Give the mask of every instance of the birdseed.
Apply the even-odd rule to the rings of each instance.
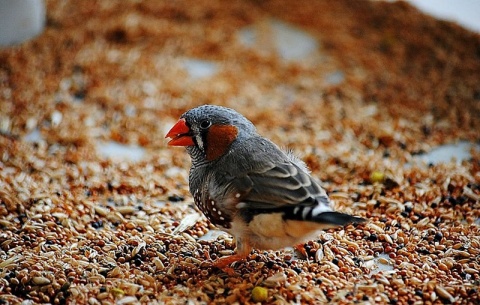
[[[0,303],[179,304],[251,304],[257,301],[272,304],[442,304],[475,304],[480,302],[480,153],[472,149],[470,159],[434,164],[418,162],[417,156],[442,144],[465,140],[474,143],[480,141],[478,35],[453,24],[423,15],[405,2],[237,1],[154,2],[150,1],[47,1],[47,28],[40,36],[17,46],[0,49]],[[252,251],[246,259],[233,264],[236,275],[229,275],[212,267],[211,261],[235,252],[235,241],[227,235],[200,238],[214,228],[194,206],[188,187],[189,159],[184,151],[167,147],[164,135],[185,110],[206,102],[232,107],[252,120],[261,134],[297,153],[324,185],[337,210],[367,218],[370,222],[321,232],[303,245],[306,258],[290,251]],[[269,20],[274,18],[302,30],[319,42],[319,49],[303,59],[286,61],[276,52]],[[100,144],[112,142],[145,150],[140,160],[109,158],[97,151]],[[194,59],[215,63],[217,68],[211,76],[191,78],[183,62]],[[254,45],[244,45],[238,40],[239,30],[252,30],[256,37]],[[341,83],[328,83],[329,75],[343,75]],[[377,264],[388,265],[384,271]]]

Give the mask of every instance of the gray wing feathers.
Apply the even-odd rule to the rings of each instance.
[[[210,181],[211,192],[216,193],[228,202],[240,193],[240,199],[233,202],[241,202],[245,208],[260,209],[273,209],[288,205],[301,204],[305,206],[314,206],[321,204],[328,207],[329,201],[325,191],[320,186],[310,175],[306,165],[291,153],[285,153],[269,140],[259,137],[246,139],[242,145],[236,144],[231,148],[231,152],[216,166],[221,167],[224,171],[215,171],[215,176]]]
[[[283,163],[268,170],[264,171],[250,173],[242,178],[238,178],[232,181],[232,186],[237,189],[241,189],[240,185],[250,185],[250,191],[242,199],[248,209],[249,206],[256,209],[263,208],[277,208],[285,205],[296,204],[310,205],[314,206],[320,202],[324,203],[327,197],[325,192],[312,178],[296,165],[292,163]],[[251,182],[246,184],[245,180]]]

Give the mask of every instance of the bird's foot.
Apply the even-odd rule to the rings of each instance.
[[[303,256],[308,258],[308,255],[306,250],[304,244],[299,244],[294,247],[299,253],[303,255]]]
[[[231,264],[240,260],[245,259],[245,255],[235,254],[233,255],[227,256],[219,258],[213,262],[213,266],[225,272],[229,275],[232,276],[232,275],[236,275],[236,273],[234,269],[230,267]]]
[[[310,263],[309,258],[309,253],[308,255],[307,251],[305,247],[305,244],[299,244],[295,246],[295,248],[300,254],[304,256],[307,262],[308,265]]]

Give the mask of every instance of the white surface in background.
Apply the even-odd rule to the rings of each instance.
[[[193,59],[184,59],[183,66],[187,71],[189,75],[192,79],[197,79],[202,78],[209,77],[215,74],[218,70],[218,64],[212,61]]]
[[[383,272],[390,272],[394,270],[394,268],[392,264],[382,264],[384,263],[380,262],[380,259],[382,259],[386,260],[390,262],[391,260],[389,257],[389,255],[385,253],[381,253],[376,257],[374,258],[375,266],[371,271],[371,275],[378,274],[376,273]]]
[[[43,0],[0,0],[0,46],[5,46],[20,43],[41,33],[45,23],[45,8]]]
[[[318,43],[316,39],[306,32],[287,23],[275,19],[271,21],[272,30],[275,41],[277,51],[281,56],[283,58],[287,60],[299,60],[306,57],[318,49]]]
[[[476,150],[480,150],[480,145],[476,145],[472,143],[465,141],[461,141],[454,144],[447,144],[439,146],[433,149],[429,152],[418,156],[423,162],[434,164],[451,162],[454,158],[458,164],[459,163],[464,160],[467,160],[471,158],[470,150],[473,146]]]
[[[476,32],[480,34],[480,0],[406,0],[410,3],[425,13],[426,13],[437,18],[456,22],[466,28]]]
[[[240,42],[249,47],[263,49],[273,46],[273,50],[286,60],[301,60],[318,50],[318,41],[308,33],[292,25],[276,19],[270,19],[265,24],[249,26],[240,30],[238,38]],[[8,43],[21,41],[30,35],[36,35],[42,30],[45,19],[44,0],[0,0],[0,45],[8,41]],[[413,5],[432,16],[455,21],[466,27],[480,33],[480,0],[407,0]],[[454,158],[459,162],[471,157],[469,150],[473,144],[468,142],[459,142],[459,143],[440,146],[427,153],[417,157],[428,163],[437,164],[441,162],[449,162]],[[100,154],[108,158],[125,160],[138,161],[144,157],[146,150],[137,146],[127,146],[114,142],[98,143],[97,149]],[[218,63],[212,61],[193,59],[185,59],[183,64],[189,75],[193,79],[209,77],[217,73],[219,68]],[[342,71],[338,71],[326,76],[326,81],[331,84],[341,84],[344,80],[344,75]],[[25,142],[40,142],[44,140],[38,129],[34,130],[23,138]],[[15,36],[9,36],[12,30],[15,30]],[[476,144],[475,148],[480,149],[480,145]]]
[[[137,146],[130,146],[121,144],[117,142],[109,141],[111,142],[98,142],[96,148],[98,153],[105,158],[109,158],[116,161],[131,161],[135,162],[139,161],[144,157],[146,153],[144,148]],[[44,139],[39,129],[35,129],[21,139],[26,142],[33,143],[41,143]]]
[[[238,40],[246,46],[253,48],[259,49],[259,51],[274,51],[280,55],[284,60],[301,60],[308,56],[318,49],[318,43],[316,39],[308,33],[292,25],[276,19],[270,19],[264,24],[257,24],[243,28],[238,33]]]
[[[339,70],[332,73],[326,75],[325,79],[326,79],[327,84],[334,85],[338,85],[344,82],[345,78],[345,74],[340,70]]]
[[[42,142],[44,140],[42,135],[38,129],[34,129],[28,134],[23,137],[23,141],[27,142],[36,143]]]
[[[98,153],[102,156],[113,160],[124,161],[131,161],[136,162],[141,160],[145,155],[145,151],[142,147],[136,146],[131,145],[131,146],[127,145],[119,144],[121,143],[110,141],[112,142],[99,142],[96,147]]]

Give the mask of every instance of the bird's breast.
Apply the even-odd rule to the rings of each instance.
[[[210,197],[208,193],[206,194],[202,194],[201,190],[197,189],[194,193],[194,201],[196,205],[211,223],[217,226],[227,229],[231,228],[231,224],[232,220],[230,216],[222,209],[220,203],[215,199]]]

